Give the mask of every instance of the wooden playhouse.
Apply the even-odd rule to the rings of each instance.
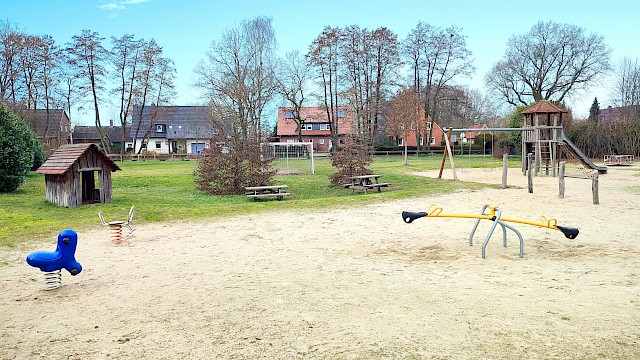
[[[103,152],[94,144],[73,144],[60,146],[36,171],[45,175],[46,195],[47,201],[60,206],[71,207],[87,204],[110,202],[112,198],[112,180],[111,173],[121,169]]]

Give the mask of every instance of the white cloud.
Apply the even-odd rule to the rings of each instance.
[[[113,3],[107,3],[109,4],[105,4],[98,6],[102,9],[109,10],[115,10],[124,9],[125,7],[124,5]]]
[[[125,8],[129,5],[136,5],[146,3],[150,1],[151,0],[123,0],[116,3],[115,2],[99,5],[99,8],[110,11],[127,9]]]

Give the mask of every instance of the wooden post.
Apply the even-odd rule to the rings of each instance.
[[[565,188],[565,169],[566,161],[565,163],[564,161],[559,163],[559,175],[558,173],[559,181],[559,198],[564,198]]]
[[[593,200],[593,204],[599,204],[599,200],[598,183],[598,178],[599,174],[598,171],[593,171],[592,176],[592,186]]]
[[[527,172],[528,180],[528,191],[529,193],[533,193],[533,172],[534,172],[532,164],[533,160],[533,153],[527,154],[528,174]]]
[[[508,154],[506,153],[504,154],[503,155],[503,164],[502,183],[502,189],[506,189],[507,187],[507,182],[508,162]]]
[[[448,155],[450,159],[450,164],[452,169],[453,175],[453,179],[458,181],[457,177],[454,163],[453,156],[451,149],[451,140],[450,142],[452,132],[450,127],[445,134],[446,151],[444,151],[438,178],[441,178],[445,162],[447,155]]]

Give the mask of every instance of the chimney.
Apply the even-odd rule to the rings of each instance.
[[[110,119],[110,127],[113,127],[114,126],[114,122],[113,119]]]

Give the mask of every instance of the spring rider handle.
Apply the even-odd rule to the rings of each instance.
[[[405,223],[410,223],[419,218],[425,217],[428,216],[428,212],[415,212],[403,211],[402,213],[402,217]]]

